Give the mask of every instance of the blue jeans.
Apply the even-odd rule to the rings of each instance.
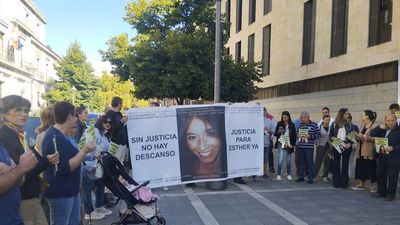
[[[288,154],[288,151],[286,149],[282,148],[282,144],[280,143],[278,143],[279,158],[278,165],[278,175],[281,175],[283,161],[286,156],[286,163],[287,171],[287,175],[291,175],[291,154]]]
[[[83,174],[82,192],[82,196],[86,214],[89,214],[94,211],[93,205],[92,202],[92,191],[95,186],[95,202],[96,208],[103,207],[104,205],[104,192],[105,188],[104,183],[102,178],[96,180],[92,180],[84,173]]]
[[[50,224],[53,225],[77,225],[79,224],[81,219],[80,216],[80,195],[78,192],[75,196],[67,198],[61,198],[47,199],[49,205],[50,211]]]

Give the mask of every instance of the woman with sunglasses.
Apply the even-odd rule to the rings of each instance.
[[[106,115],[102,115],[97,121],[94,126],[95,131],[96,143],[96,151],[88,154],[85,159],[85,164],[84,169],[82,190],[83,192],[83,200],[85,208],[85,219],[102,219],[107,215],[111,215],[112,211],[105,209],[104,204],[104,186],[103,179],[96,176],[96,159],[101,151],[107,151],[110,145],[111,135],[110,137],[112,125],[111,118]],[[96,203],[95,201],[96,210],[94,210],[92,203],[92,196],[91,192],[95,187],[95,191]],[[88,130],[86,130],[83,137],[85,137],[87,142],[89,137]]]
[[[0,143],[5,146],[13,161],[17,164],[19,164],[19,158],[25,151],[33,151],[39,162],[34,169],[25,174],[22,186],[20,186],[21,195],[22,199],[20,209],[20,213],[25,224],[47,224],[47,221],[39,200],[41,182],[40,181],[39,174],[52,164],[57,164],[59,160],[58,153],[46,156],[47,158],[42,157],[39,153],[29,146],[28,141],[24,131],[24,127],[27,121],[30,111],[31,103],[26,99],[16,95],[10,95],[3,98],[4,112],[3,118],[4,120],[3,125],[0,129]]]

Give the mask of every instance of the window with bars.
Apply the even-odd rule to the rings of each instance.
[[[302,61],[302,65],[305,65],[310,64],[314,62],[314,58],[315,38],[315,31],[316,5],[316,1],[314,0],[308,0],[304,5],[304,10],[303,31],[303,44]]]
[[[248,36],[248,62],[250,63],[254,63],[254,52],[255,44],[254,46],[255,40],[255,34],[251,34],[253,35]]]
[[[249,25],[255,22],[256,18],[256,0],[249,0]]]
[[[236,11],[236,32],[240,32],[242,29],[242,6],[243,0],[237,0]]]
[[[271,34],[271,25],[270,25],[263,27],[263,33],[262,58],[262,73],[266,75],[269,75],[270,73],[270,52]]]
[[[341,55],[346,54],[347,50],[347,40],[348,18],[348,6],[349,0],[333,0],[332,14],[332,18],[331,49],[331,57],[333,57]]]
[[[369,28],[369,36],[368,47],[391,41],[392,25],[392,14],[393,0],[370,0]]]

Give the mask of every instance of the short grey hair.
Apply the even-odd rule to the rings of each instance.
[[[306,111],[302,111],[300,115],[300,116],[304,116],[308,117],[311,115]]]

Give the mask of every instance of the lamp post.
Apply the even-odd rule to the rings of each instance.
[[[216,23],[215,44],[215,59],[214,92],[214,103],[219,103],[220,101],[220,90],[221,68],[221,33],[222,35],[221,28],[221,0],[216,0]],[[223,181],[219,181],[207,182],[206,185],[209,189],[214,190],[221,190],[226,189],[227,185],[227,181],[225,180]]]
[[[72,104],[75,105],[75,94],[77,90],[74,85],[72,88]]]

